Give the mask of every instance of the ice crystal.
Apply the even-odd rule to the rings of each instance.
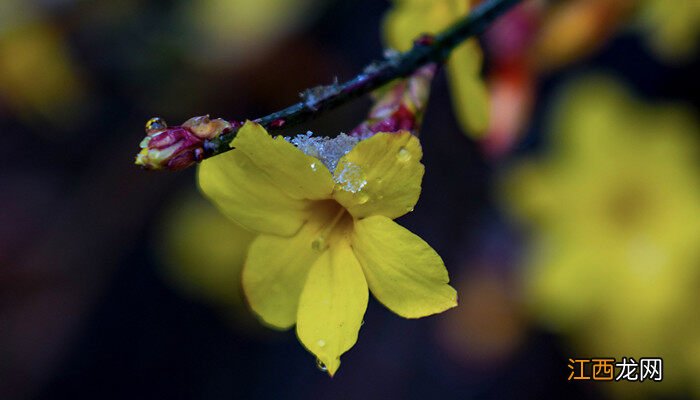
[[[361,167],[353,163],[345,161],[336,172],[334,176],[334,180],[342,190],[353,193],[358,193],[367,183],[367,181]],[[368,201],[366,197],[364,202]]]
[[[294,137],[285,137],[286,140],[293,144],[303,152],[308,155],[319,159],[331,172],[335,171],[337,165],[340,158],[349,152],[361,139],[353,136],[349,136],[343,133],[334,138],[326,137],[315,137],[310,130],[305,134],[300,134]]]
[[[307,89],[299,94],[302,100],[307,107],[313,110],[317,110],[318,103],[331,97],[338,95],[341,91],[341,87],[336,76],[332,84],[326,85],[321,85]]]

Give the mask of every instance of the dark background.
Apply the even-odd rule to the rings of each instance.
[[[342,358],[343,366],[333,380],[320,371],[292,332],[274,332],[249,323],[238,326],[214,307],[184,294],[161,277],[161,261],[154,249],[163,212],[183,190],[195,190],[195,169],[174,173],[144,172],[131,165],[147,119],[155,114],[175,123],[204,113],[235,119],[260,116],[296,101],[298,92],[313,85],[349,78],[382,53],[380,23],[390,3],[374,0],[317,4],[305,25],[277,40],[252,61],[211,63],[194,53],[187,21],[179,12],[180,2],[127,2],[122,7],[106,2],[36,2],[41,23],[53,26],[81,72],[83,99],[70,104],[70,119],[58,121],[11,104],[14,94],[6,89],[0,111],[0,166],[0,399],[164,398],[177,399],[287,398],[394,398],[493,399],[516,398],[602,398],[601,386],[567,382],[567,359],[574,354],[563,339],[526,322],[519,323],[517,344],[495,358],[471,358],[441,342],[449,313],[420,320],[402,320],[371,299],[357,345]],[[497,162],[484,159],[476,145],[459,131],[450,107],[448,87],[444,71],[436,78],[421,137],[427,174],[416,211],[399,221],[433,246],[443,257],[455,282],[483,273],[509,286],[521,237],[506,223],[492,200],[493,177],[509,159]],[[545,140],[539,135],[554,88],[571,77],[593,70],[613,72],[645,97],[690,101],[698,109],[697,61],[673,67],[655,60],[635,35],[627,33],[605,44],[601,51],[561,71],[547,75],[540,83],[533,122],[516,153],[537,152]],[[309,125],[316,132],[347,130],[363,118],[368,102],[360,100]],[[52,100],[61,114],[61,96]],[[462,301],[470,295],[460,292]]]

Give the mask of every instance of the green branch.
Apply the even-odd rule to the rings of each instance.
[[[454,48],[467,39],[481,33],[497,18],[522,0],[487,0],[476,7],[466,16],[442,32],[434,36],[424,35],[416,40],[411,50],[403,53],[387,52],[383,60],[370,64],[358,75],[346,82],[317,87],[304,91],[301,95],[302,101],[284,109],[254,120],[262,125],[271,133],[311,120],[326,111],[334,109],[353,99],[368,93],[396,79],[409,76],[422,66],[432,63],[442,63],[448,58]],[[240,127],[240,123],[232,122],[222,133],[200,143],[196,147],[187,149],[191,152],[191,160],[182,159],[179,163],[152,166],[147,159],[145,164],[137,160],[137,164],[141,164],[149,168],[181,169],[202,160],[231,150],[230,144]],[[144,141],[142,147],[148,147],[148,141]]]

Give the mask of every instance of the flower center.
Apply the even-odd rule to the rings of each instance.
[[[608,206],[608,214],[613,224],[622,229],[633,229],[637,228],[650,208],[650,203],[649,194],[643,186],[628,185],[627,187],[623,187],[609,199]]]
[[[311,244],[312,249],[320,252],[325,250],[331,243],[342,238],[347,231],[352,228],[352,217],[346,209],[334,200],[323,200],[315,202],[314,206],[321,215],[323,215],[324,222],[320,225],[320,228]]]

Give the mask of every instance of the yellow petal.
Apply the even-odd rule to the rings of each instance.
[[[435,34],[443,30],[458,19],[466,14],[469,8],[469,0],[404,0],[402,1],[393,1],[394,5],[386,16],[383,27],[385,40],[389,46],[401,51],[405,51],[411,48],[413,41],[420,35],[426,33]]]
[[[255,165],[244,153],[234,150],[203,161],[198,170],[198,184],[203,193],[227,216],[252,231],[286,236],[295,234],[308,217],[308,202],[291,198],[279,189],[262,170]]]
[[[306,348],[322,362],[332,377],[340,366],[340,356],[355,344],[368,301],[368,291],[367,284],[360,265],[349,245],[349,241],[346,239],[332,244],[317,261],[310,270],[299,304],[297,327],[297,335]]]
[[[262,126],[248,120],[239,131],[231,146],[244,153],[269,177],[272,182],[293,199],[312,199],[316,200],[329,198],[333,188],[333,180],[330,172],[321,161],[305,154],[281,136],[271,137]]]
[[[453,107],[458,121],[464,132],[474,136],[478,136],[484,133],[488,127],[490,107],[487,88],[481,76],[482,61],[483,57],[478,43],[474,38],[467,41],[454,50],[448,61],[448,75],[451,87]],[[409,50],[414,39],[423,33],[438,33],[469,12],[470,1],[464,0],[451,0],[403,1],[394,1],[395,5],[387,15],[384,24],[384,34],[387,44],[401,51]]]
[[[374,216],[356,222],[352,242],[353,250],[361,264],[371,291],[380,302],[398,315],[408,318],[417,318],[441,312],[456,306],[457,295],[455,290],[448,285],[449,279],[447,271],[441,258],[425,241],[386,217]]]
[[[481,76],[482,54],[477,41],[473,39],[466,42],[454,50],[447,65],[448,69],[453,107],[458,120],[464,132],[472,136],[479,136],[485,132],[489,123],[490,107],[488,91],[485,83]]]
[[[286,329],[295,324],[299,299],[309,270],[321,253],[314,244],[319,235],[333,218],[339,209],[337,205],[328,206],[319,204],[314,207],[314,213],[310,220],[292,237],[282,237],[274,235],[261,235],[252,242],[243,271],[242,281],[245,295],[253,311],[266,323],[277,328]]]
[[[379,214],[394,219],[411,211],[419,198],[424,168],[420,162],[422,151],[419,140],[408,132],[404,131],[399,133],[379,133],[358,143],[351,151],[340,159],[334,174],[337,184],[332,196],[356,218]]]

